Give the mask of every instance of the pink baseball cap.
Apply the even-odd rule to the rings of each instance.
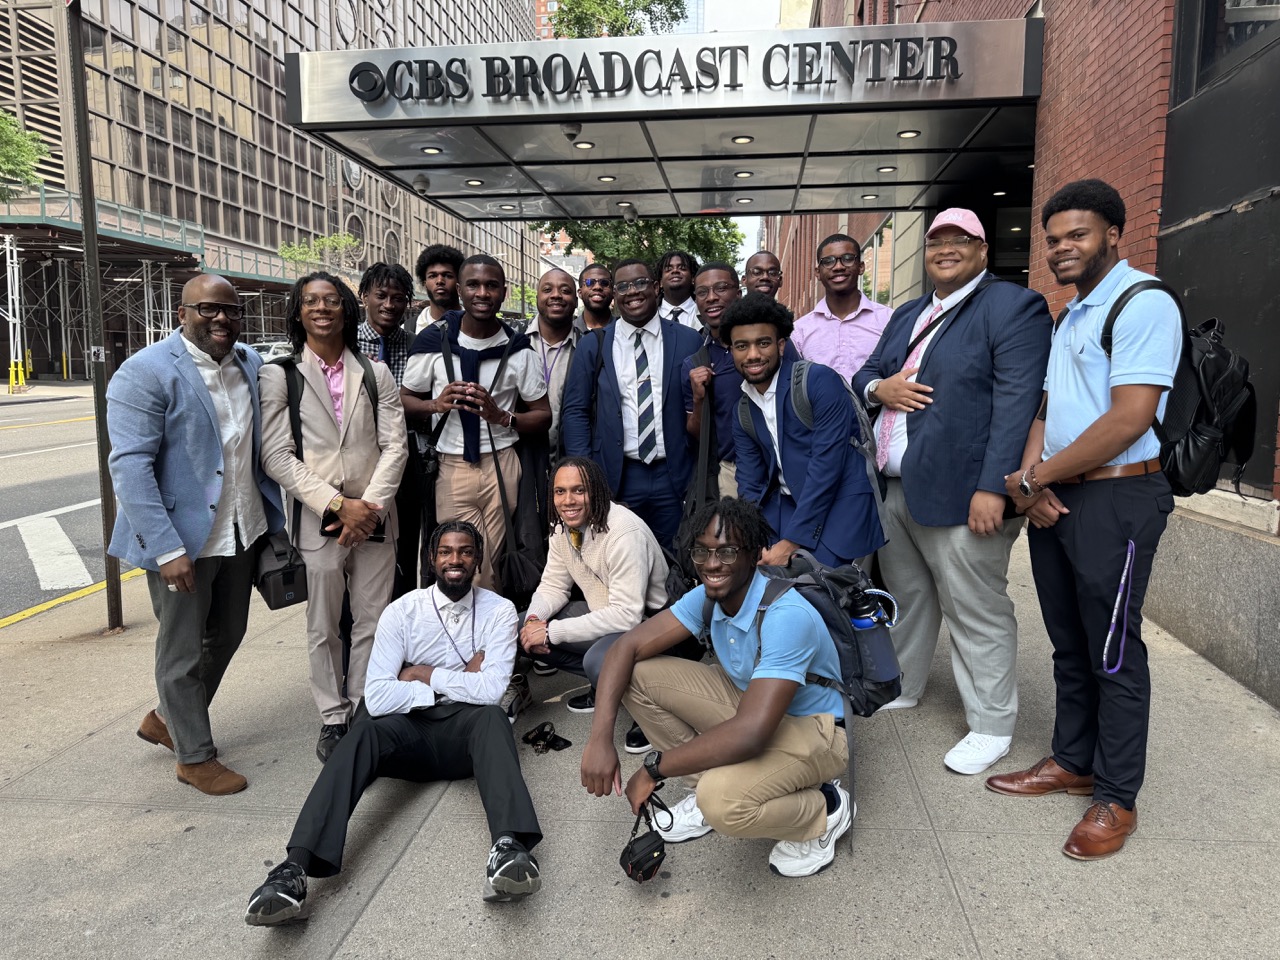
[[[974,236],[985,242],[986,240],[984,229],[978,217],[972,211],[962,208],[949,208],[938,214],[927,231],[925,238],[927,239],[942,228],[949,226],[957,227],[969,235]]]

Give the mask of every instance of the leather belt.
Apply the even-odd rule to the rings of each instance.
[[[1162,472],[1162,466],[1158,457],[1143,462],[1130,464],[1099,467],[1080,475],[1062,478],[1054,483],[1074,484],[1098,480],[1142,476]]]

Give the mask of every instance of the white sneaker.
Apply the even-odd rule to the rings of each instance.
[[[918,698],[899,696],[898,698],[880,707],[879,711],[915,708],[918,704]]]
[[[970,732],[944,756],[944,764],[954,772],[967,775],[979,774],[1009,753],[1012,737],[985,735]]]
[[[678,803],[671,807],[672,822],[670,827],[664,829],[658,822],[667,818],[659,811],[654,818],[654,828],[667,843],[681,843],[702,837],[714,829],[705,821],[696,802],[696,792],[691,792]]]
[[[826,831],[818,838],[802,842],[780,841],[773,847],[769,857],[769,866],[774,873],[788,877],[806,877],[818,873],[834,861],[836,842],[847,832],[856,813],[856,806],[837,779],[833,784],[839,797],[839,803],[835,811],[828,815]]]

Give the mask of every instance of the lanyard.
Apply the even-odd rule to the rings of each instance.
[[[443,631],[450,644],[459,658],[464,668],[471,661],[464,654],[448,630],[436,599],[435,591],[432,591],[432,600],[434,609]],[[471,611],[471,654],[473,658],[476,652],[474,601]]]
[[[539,337],[539,342],[544,378],[544,383],[549,387],[557,363],[562,351],[569,339],[568,335],[551,351],[553,355],[549,366],[547,362],[547,349],[545,340]]]

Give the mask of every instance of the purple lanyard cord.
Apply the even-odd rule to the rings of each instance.
[[[1129,605],[1131,594],[1131,574],[1136,551],[1135,543],[1128,539],[1125,564],[1122,573],[1102,656],[1102,667],[1107,674],[1115,674],[1121,669],[1127,635]],[[1108,666],[1110,644],[1115,632],[1122,605],[1123,603],[1124,619],[1122,627],[1117,661],[1114,667]]]

